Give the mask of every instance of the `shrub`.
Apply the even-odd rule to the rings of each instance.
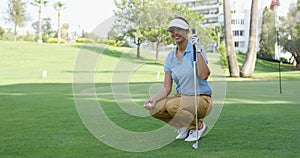
[[[97,42],[99,43],[108,45],[112,46],[116,46],[117,45],[115,40],[114,40],[101,39]]]
[[[116,47],[131,47],[128,41],[126,40],[121,40],[116,42]]]
[[[0,39],[4,39],[5,32],[4,27],[3,29],[0,25]]]
[[[223,41],[218,49],[218,51],[220,54],[219,61],[223,66],[227,68],[228,66],[227,57],[225,45],[224,41]]]
[[[93,40],[86,38],[77,38],[76,41],[76,43],[94,43]]]
[[[57,43],[58,39],[56,38],[49,38],[47,42],[50,43]],[[65,43],[67,42],[63,39],[61,39],[61,43]]]

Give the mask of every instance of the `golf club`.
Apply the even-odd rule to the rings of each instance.
[[[198,106],[197,95],[197,84],[196,63],[196,49],[195,42],[193,42],[193,54],[194,52],[193,56],[194,76],[194,90],[195,106],[195,113],[196,119],[195,117],[196,123],[196,129],[195,131],[197,132],[196,134],[196,138],[197,138],[196,142],[192,145],[193,149],[198,149],[198,118],[197,111]],[[192,35],[196,35],[196,31],[194,27],[192,30]]]

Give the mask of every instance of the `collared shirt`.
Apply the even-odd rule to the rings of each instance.
[[[194,71],[193,66],[194,68],[193,59],[193,46],[189,40],[185,51],[182,56],[182,61],[179,61],[176,55],[176,50],[171,51],[168,55],[165,61],[164,70],[166,72],[171,72],[172,78],[175,81],[176,85],[176,89],[177,93],[180,93],[186,95],[194,95]],[[212,94],[212,91],[210,86],[207,80],[203,80],[196,75],[197,77],[197,94]],[[207,64],[207,57],[205,51],[202,51],[202,54],[205,61]],[[198,61],[198,57],[197,55],[196,61]]]

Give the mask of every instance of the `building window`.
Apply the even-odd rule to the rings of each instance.
[[[245,42],[244,41],[240,41],[240,47],[243,48],[245,47]]]
[[[218,14],[218,9],[212,9],[211,11],[210,9],[210,14]]]
[[[242,30],[240,30],[239,33],[240,36],[244,36],[244,31]]]
[[[244,30],[234,30],[233,32],[233,36],[244,36]]]
[[[234,47],[237,48],[244,48],[245,46],[245,42],[243,41],[235,41],[234,43]]]
[[[244,19],[241,19],[241,24],[244,24]]]
[[[237,36],[237,31],[233,31],[233,36]]]
[[[240,42],[236,41],[235,40],[234,45],[236,48],[239,47],[239,43]]]
[[[231,22],[232,25],[239,25],[237,24],[241,25],[244,25],[244,19],[232,19]]]

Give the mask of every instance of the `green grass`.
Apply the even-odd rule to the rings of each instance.
[[[134,101],[140,106],[147,97],[148,90],[143,88],[163,81],[163,66],[152,61],[154,54],[142,51],[143,60],[135,60],[135,54],[131,49],[121,48],[109,48],[105,49],[101,46],[87,46],[80,48],[76,47],[29,43],[0,41],[0,127],[0,157],[117,157],[209,157],[213,158],[220,157],[299,157],[300,132],[300,102],[298,98],[300,79],[300,71],[288,71],[288,64],[282,74],[284,79],[282,83],[283,94],[279,94],[276,68],[277,64],[259,60],[255,74],[255,78],[260,78],[260,80],[246,80],[242,82],[231,80],[227,81],[225,105],[218,121],[212,129],[200,142],[198,151],[191,149],[192,143],[177,140],[168,145],[157,150],[139,153],[129,152],[115,149],[106,145],[93,136],[87,129],[80,118],[73,100],[72,83],[74,74],[89,73],[83,70],[74,70],[74,65],[78,53],[83,51],[88,54],[101,54],[95,68],[91,73],[95,74],[94,79],[99,102],[110,119],[117,125],[125,129],[138,132],[147,131],[161,127],[164,123],[149,117],[143,118],[126,114],[117,106],[110,88],[111,82],[120,82],[116,84],[124,85],[123,76],[129,82],[130,92]],[[212,77],[220,77],[214,73],[214,66],[217,62],[211,60]],[[47,70],[49,75],[46,81],[42,79],[42,70]],[[209,58],[218,58],[216,54],[209,54]],[[127,68],[128,64],[135,67],[134,71]],[[211,80],[211,84],[217,84],[218,80]],[[158,71],[162,72],[159,79],[156,75]],[[120,57],[124,58],[124,63],[120,62]]]
[[[252,78],[257,79],[274,79],[278,78],[279,74],[279,63],[277,62],[269,62],[261,59],[257,59],[255,66],[255,70],[253,75]],[[299,74],[298,71],[292,71],[292,65],[288,64],[281,64],[280,67],[281,67],[280,70],[282,73],[282,79],[287,80],[297,80],[298,76],[297,75]],[[243,63],[246,56],[243,54],[239,54],[238,53],[237,58],[239,65],[239,67],[242,67],[242,63]]]

